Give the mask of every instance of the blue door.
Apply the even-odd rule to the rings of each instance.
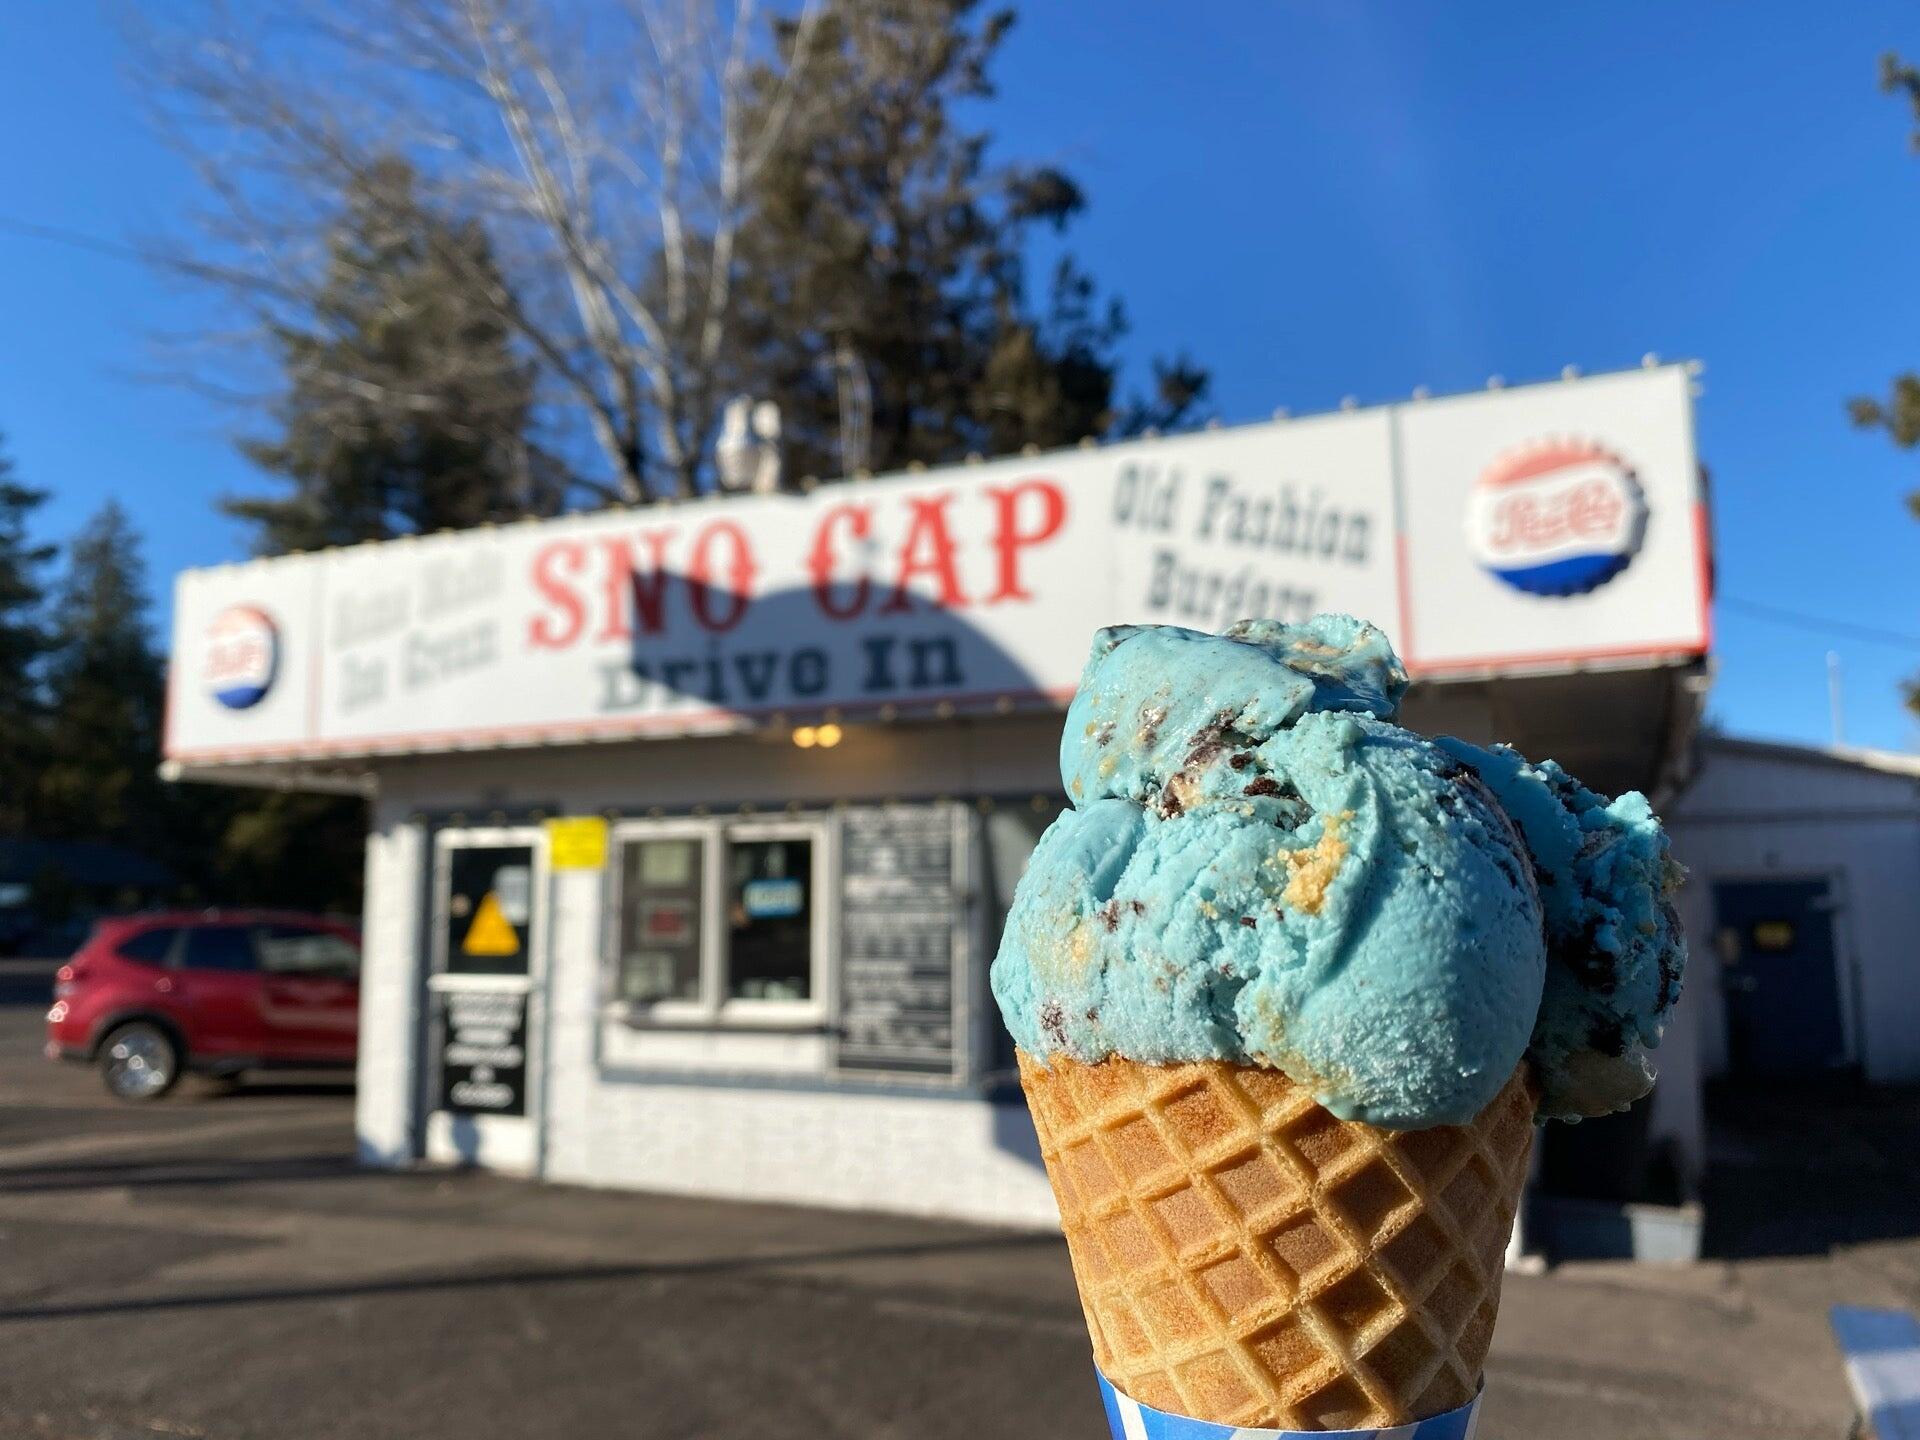
[[[1847,1063],[1828,882],[1822,879],[1716,883],[1714,893],[1718,927],[1716,938],[1727,1017],[1730,1067],[1735,1073],[1750,1076],[1807,1076],[1830,1071]]]

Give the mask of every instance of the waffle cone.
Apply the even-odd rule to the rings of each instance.
[[[1215,1062],[1154,1066],[1120,1059],[1087,1065],[1057,1056],[1044,1065],[1022,1052],[1020,1072],[1058,1203],[1098,1368],[1117,1389],[1148,1407],[1222,1424],[1308,1431],[1402,1425],[1464,1405],[1476,1394],[1495,1322],[1506,1246],[1527,1172],[1535,1097],[1524,1065],[1471,1125],[1398,1132],[1338,1119],[1278,1070]]]

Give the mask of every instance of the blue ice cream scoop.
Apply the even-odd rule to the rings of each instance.
[[[1217,637],[1175,627],[1118,627],[1100,632],[1065,723],[1060,767],[1072,804],[1041,837],[1010,909],[991,980],[1013,1037],[1030,1055],[1168,1063],[1210,1059],[1274,1066],[1308,1088],[1336,1115],[1401,1129],[1467,1122],[1493,1098],[1525,1055],[1533,1060],[1544,1092],[1543,1115],[1598,1114],[1630,1102],[1652,1082],[1644,1059],[1675,999],[1684,950],[1666,898],[1676,878],[1659,826],[1638,794],[1607,802],[1551,766],[1531,766],[1514,753],[1422,738],[1392,723],[1407,677],[1380,630],[1346,616],[1322,615],[1300,626],[1245,620]]]

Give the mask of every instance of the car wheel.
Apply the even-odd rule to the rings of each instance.
[[[180,1076],[180,1046],[165,1029],[149,1021],[134,1021],[118,1027],[107,1037],[100,1050],[100,1063],[107,1090],[118,1099],[134,1101],[158,1099],[169,1091]]]

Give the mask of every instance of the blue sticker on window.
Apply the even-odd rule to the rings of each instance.
[[[800,914],[804,906],[804,892],[802,882],[798,878],[753,879],[743,885],[742,900],[746,915],[750,918],[782,918]]]

